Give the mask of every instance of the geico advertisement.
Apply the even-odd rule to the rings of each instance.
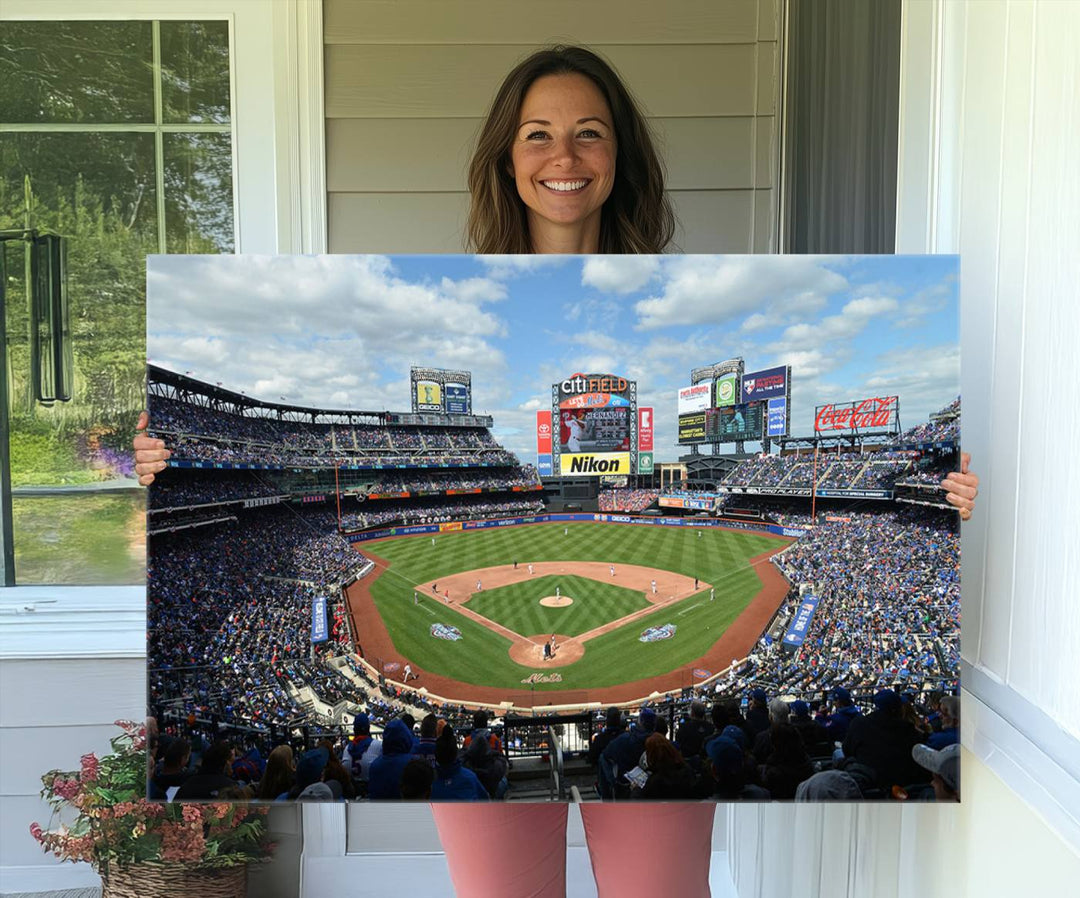
[[[631,474],[630,453],[565,453],[560,456],[560,475],[592,475]]]

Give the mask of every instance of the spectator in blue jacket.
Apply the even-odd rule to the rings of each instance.
[[[431,801],[484,801],[489,799],[489,793],[474,772],[463,766],[458,757],[458,745],[456,736],[451,726],[446,725],[436,740],[435,758],[436,762],[435,778],[431,791]]]
[[[372,762],[368,783],[368,797],[374,800],[401,798],[400,787],[402,772],[413,755],[413,737],[407,725],[401,719],[394,719],[387,726],[383,735],[383,751],[381,756]]]

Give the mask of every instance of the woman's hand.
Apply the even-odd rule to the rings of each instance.
[[[969,472],[970,454],[962,451],[960,471],[952,473],[941,483],[941,487],[947,491],[946,500],[951,504],[959,509],[961,520],[965,521],[970,519],[978,492],[979,479],[977,475]]]
[[[144,410],[140,415],[136,427],[138,432],[133,441],[133,446],[135,458],[135,469],[140,485],[147,486],[154,482],[155,474],[167,468],[167,459],[171,456],[171,452],[166,447],[164,441],[146,436],[144,432],[149,422],[149,414]]]

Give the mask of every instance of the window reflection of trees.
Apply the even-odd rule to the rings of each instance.
[[[137,413],[144,403],[145,353],[145,256],[154,252],[215,253],[234,249],[232,145],[228,22],[5,22],[0,37],[0,228],[32,227],[68,236],[68,273],[75,372],[73,401],[47,408],[33,402],[30,394],[28,326],[23,265],[16,246],[8,245],[6,322],[17,571],[19,582],[121,583],[142,581],[144,496],[136,490],[98,495],[87,492],[105,485],[134,484],[129,445]],[[80,485],[84,492],[59,496],[51,488]]]

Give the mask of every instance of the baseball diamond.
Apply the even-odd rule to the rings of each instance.
[[[561,697],[594,701],[623,701],[692,684],[693,668],[721,668],[750,650],[786,594],[787,584],[768,560],[791,542],[787,538],[743,530],[710,529],[700,540],[690,528],[657,528],[608,523],[571,523],[567,541],[563,522],[442,533],[434,549],[426,535],[384,538],[363,543],[363,553],[375,563],[375,570],[347,589],[349,612],[365,659],[409,661],[428,691],[459,701],[559,704]],[[451,642],[429,638],[432,610],[461,631],[462,639]],[[649,644],[640,641],[643,630],[677,624],[675,636]],[[532,675],[557,666],[562,678],[557,682],[534,681],[525,692],[521,683]],[[570,605],[555,608],[540,603],[557,592],[574,600]],[[557,633],[555,657],[545,661],[542,644]],[[414,588],[421,594],[419,606],[411,598]]]

